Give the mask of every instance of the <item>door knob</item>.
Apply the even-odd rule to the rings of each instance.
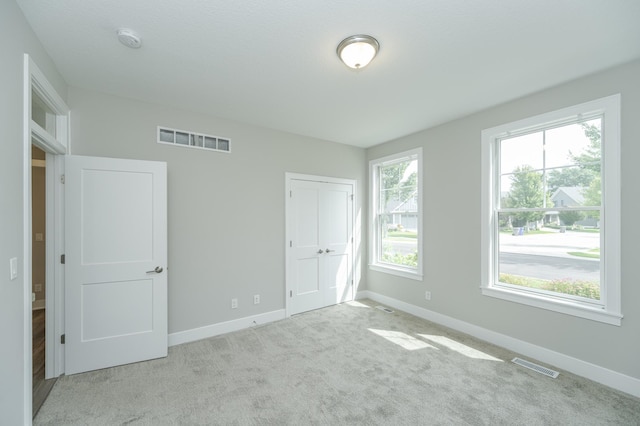
[[[334,252],[335,250],[326,249],[326,251],[325,249],[326,253]]]
[[[324,253],[322,249],[320,249],[316,252],[319,254],[320,254]]]
[[[159,266],[158,266],[153,270],[145,272],[148,273],[159,273],[163,272],[163,268]]]

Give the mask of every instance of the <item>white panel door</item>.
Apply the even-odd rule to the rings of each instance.
[[[353,261],[352,257],[353,237],[353,215],[352,186],[343,184],[328,184],[323,184],[323,188],[321,200],[323,213],[321,216],[323,220],[321,227],[324,250],[324,278],[326,282],[325,301],[324,306],[340,303],[349,300],[353,300]]]
[[[287,278],[289,292],[288,313],[293,314],[320,308],[353,299],[353,185],[293,179],[290,185],[288,223],[290,239]]]
[[[166,163],[93,157],[67,156],[65,160],[65,255],[66,259],[65,304],[65,374],[71,374],[167,356],[167,209]]]
[[[321,247],[320,230],[321,183],[313,182],[294,180],[291,185],[291,206],[292,246],[290,251],[292,272],[291,277],[291,303],[292,313],[304,312],[324,306],[325,293],[321,284],[323,271],[321,265],[324,251]]]

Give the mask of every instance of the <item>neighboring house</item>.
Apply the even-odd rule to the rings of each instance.
[[[583,205],[584,201],[584,197],[583,194],[586,188],[582,187],[559,187],[556,191],[551,197],[552,203],[553,201],[555,207],[570,207]]]
[[[551,197],[551,199],[555,207],[574,207],[584,205],[584,191],[588,188],[582,187],[559,187]],[[599,227],[599,220],[595,218],[586,218],[575,223],[574,225],[586,227]],[[557,212],[549,212],[545,218],[545,223],[560,225],[564,225]]]
[[[416,230],[418,222],[418,209],[417,190],[406,201],[394,200],[388,200],[386,211],[390,212],[390,220],[388,224],[388,229],[396,229],[398,225],[407,230]]]

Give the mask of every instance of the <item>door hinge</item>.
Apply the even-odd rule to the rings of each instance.
[[[64,174],[60,176],[60,182],[63,184],[65,184],[65,176]]]
[[[60,262],[61,264],[65,264],[66,259],[66,255],[64,254],[62,254],[60,258]]]
[[[292,247],[292,240],[290,240],[290,247]]]
[[[350,197],[351,201],[355,200],[354,199],[354,194],[351,194]]]
[[[66,334],[63,334],[60,336],[60,340],[61,344],[65,344],[66,338]]]
[[[292,297],[292,290],[290,290],[290,297]]]
[[[290,189],[290,198],[292,198],[292,192]]]

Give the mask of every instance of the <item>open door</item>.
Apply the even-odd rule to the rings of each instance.
[[[167,226],[166,163],[93,157],[67,156],[65,160],[65,250],[66,277],[65,292],[65,374],[71,374],[167,356]]]

